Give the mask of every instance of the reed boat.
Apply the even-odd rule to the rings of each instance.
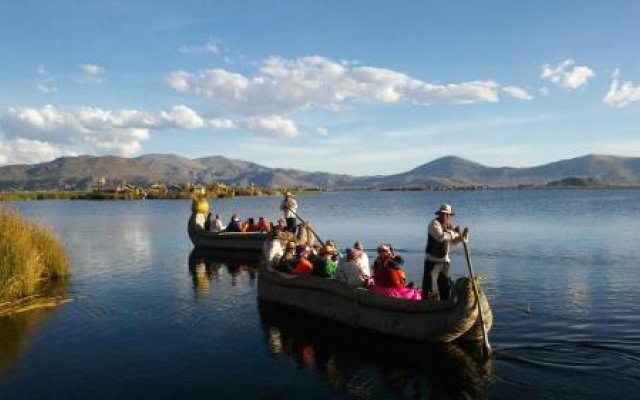
[[[315,241],[310,227],[306,222],[298,225],[296,232],[225,232],[227,231],[216,232],[208,231],[204,229],[206,215],[209,209],[206,199],[194,199],[192,202],[192,212],[188,222],[187,230],[191,241],[196,249],[201,250],[211,250],[232,252],[235,251],[258,253],[272,251],[264,248],[272,249],[274,244],[282,245],[288,241],[294,241],[299,244],[311,244]],[[272,250],[281,252],[281,248],[277,248]]]
[[[267,232],[212,232],[204,230],[200,225],[196,223],[196,215],[193,213],[189,219],[187,228],[189,237],[191,241],[196,249],[211,250],[236,251],[253,252],[261,252],[266,241],[272,238]]]
[[[429,300],[417,301],[397,298],[381,295],[364,288],[357,288],[346,285],[331,279],[287,274],[273,269],[270,264],[266,263],[260,266],[258,277],[258,296],[261,301],[288,307],[307,314],[323,318],[356,328],[381,334],[392,337],[424,342],[481,341],[483,336],[479,315],[478,300],[483,313],[486,332],[490,330],[492,323],[492,315],[489,303],[480,287],[477,301],[472,285],[471,279],[467,277],[459,278],[454,285],[449,299],[441,301]]]

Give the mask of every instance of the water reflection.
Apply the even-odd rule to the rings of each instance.
[[[445,399],[488,398],[487,388],[492,378],[493,370],[491,361],[481,359],[479,348],[468,348],[458,344],[417,344],[358,332],[326,321],[302,315],[276,305],[259,302],[259,309],[264,338],[269,354],[276,359],[292,360],[299,369],[314,369],[331,388],[347,395],[362,398],[377,398],[384,397]]]
[[[219,281],[222,273],[226,271],[231,278],[232,287],[236,285],[241,274],[246,273],[249,277],[251,283],[255,282],[259,258],[258,256],[241,252],[231,252],[209,251],[197,250],[195,249],[190,252],[188,264],[193,283],[193,287],[196,293],[205,293],[210,291],[212,281]]]
[[[56,307],[41,307],[26,311],[0,317],[0,376],[2,376],[12,368],[19,360],[22,354],[28,347],[30,339],[46,318],[55,313]],[[45,303],[47,298],[52,298],[55,303],[66,296],[67,288],[67,279],[59,279],[54,281],[48,281],[42,289],[39,299]]]

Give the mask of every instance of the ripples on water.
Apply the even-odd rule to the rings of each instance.
[[[426,224],[440,203],[453,202],[458,223],[472,228],[471,257],[492,304],[495,321],[490,337],[495,351],[493,359],[483,363],[474,349],[458,346],[418,346],[372,337],[256,302],[257,279],[254,260],[192,254],[185,227],[190,208],[188,201],[90,202],[37,202],[13,203],[25,214],[55,228],[67,243],[72,261],[72,274],[66,291],[75,301],[55,310],[36,312],[13,318],[0,318],[0,398],[20,399],[211,398],[576,398],[635,398],[640,388],[640,296],[637,262],[640,257],[640,201],[640,192],[632,190],[528,190],[436,193],[330,193],[299,197],[300,212],[323,238],[335,239],[342,249],[361,239],[372,257],[377,243],[390,241],[405,258],[409,279],[420,283]],[[280,197],[213,200],[210,207],[227,218],[234,212],[275,219]],[[466,274],[463,252],[456,248],[452,270],[455,275]]]

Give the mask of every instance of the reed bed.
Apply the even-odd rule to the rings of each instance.
[[[62,243],[52,230],[38,226],[22,217],[17,211],[6,208],[0,207],[0,303],[6,305],[31,296],[37,295],[51,287],[52,282],[66,279],[69,268],[69,262],[66,250]]]

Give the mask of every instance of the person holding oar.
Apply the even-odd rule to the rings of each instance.
[[[425,253],[424,267],[422,288],[425,293],[429,294],[423,298],[447,299],[449,294],[449,280],[450,250],[451,246],[459,243],[466,239],[468,234],[468,227],[462,233],[459,228],[453,224],[453,219],[454,213],[451,205],[443,203],[435,213],[436,217],[429,223],[427,233],[427,242]]]
[[[296,213],[298,205],[292,193],[287,191],[283,200],[280,207],[284,214],[287,225],[286,231],[290,232],[295,233],[296,228]]]

